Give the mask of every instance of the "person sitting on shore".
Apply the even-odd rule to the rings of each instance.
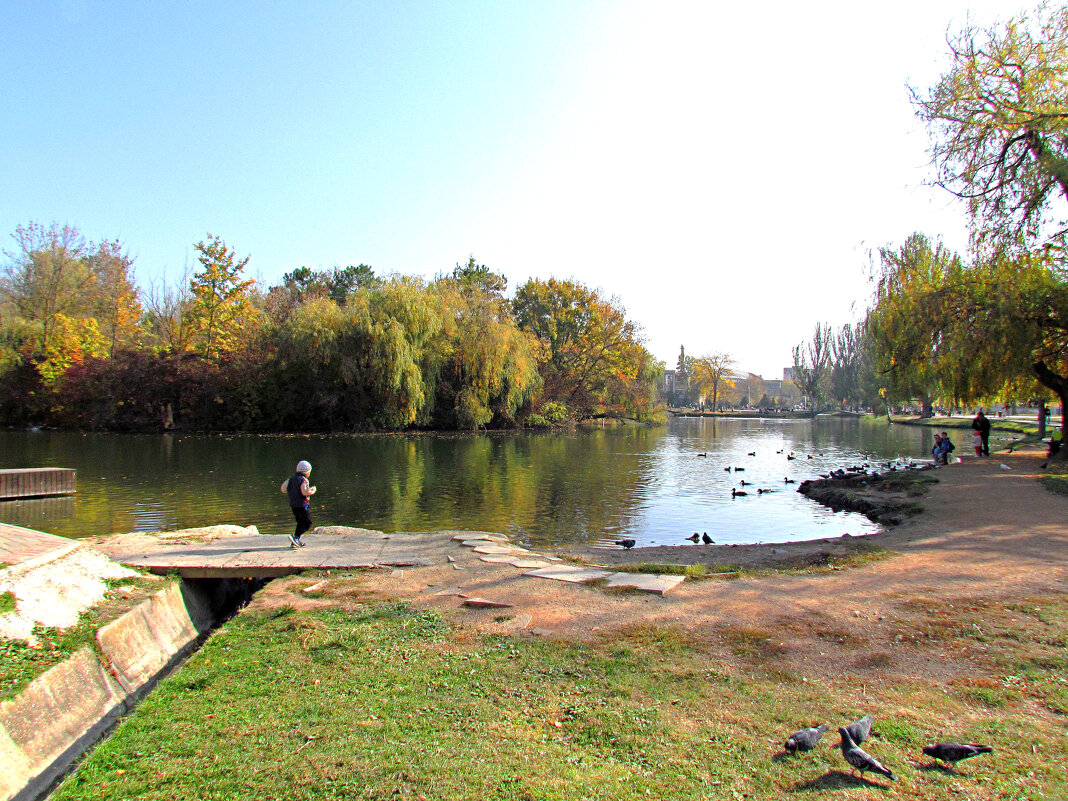
[[[931,451],[934,461],[934,465],[936,466],[940,463],[941,455],[941,437],[939,433],[935,433],[933,446]]]
[[[948,432],[943,431],[941,435],[941,452],[942,464],[947,465],[950,454],[956,449],[949,437]]]

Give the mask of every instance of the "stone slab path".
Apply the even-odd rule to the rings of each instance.
[[[156,534],[135,533],[95,539],[94,547],[120,563],[159,574],[177,571],[185,578],[270,577],[289,575],[308,569],[331,570],[384,567],[393,568],[390,578],[402,578],[405,572],[398,569],[452,564],[456,569],[476,569],[480,565],[511,565],[525,576],[574,583],[606,581],[606,586],[663,595],[684,580],[684,576],[668,576],[621,572],[564,564],[559,557],[537,553],[513,544],[499,534],[447,531],[387,534],[365,529],[332,526],[317,528],[303,538],[307,547],[292,548],[287,537],[258,535],[254,529],[223,527]],[[488,606],[497,600],[479,598]]]

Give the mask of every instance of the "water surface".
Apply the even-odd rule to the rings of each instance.
[[[639,545],[680,544],[694,532],[706,532],[718,543],[778,542],[870,533],[877,527],[859,514],[832,512],[800,495],[784,479],[802,480],[837,467],[928,454],[932,435],[930,429],[835,417],[811,420],[678,418],[658,429],[632,426],[561,433],[511,433],[476,435],[245,436],[84,434],[64,432],[0,432],[0,463],[5,467],[74,467],[79,491],[73,498],[0,503],[0,521],[74,537],[116,532],[163,530],[221,523],[258,526],[263,534],[280,534],[292,529],[291,514],[278,488],[300,458],[313,463],[312,483],[319,487],[311,509],[316,523],[357,526],[392,532],[455,528],[505,532],[530,545],[607,542],[632,537]],[[750,494],[731,499],[732,487]]]

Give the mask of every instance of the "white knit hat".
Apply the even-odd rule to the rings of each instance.
[[[307,473],[311,472],[312,468],[311,464],[307,461],[302,460],[298,462],[296,468],[296,472],[301,473]]]

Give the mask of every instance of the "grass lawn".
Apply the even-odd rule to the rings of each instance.
[[[984,653],[974,679],[941,686],[922,679],[882,675],[876,666],[857,675],[825,675],[815,663],[803,672],[780,664],[776,640],[739,623],[716,640],[697,641],[681,628],[635,624],[601,644],[567,644],[536,636],[479,635],[425,610],[381,600],[358,600],[305,612],[289,607],[247,610],[219,629],[185,667],[165,680],[52,797],[58,801],[104,798],[305,799],[777,799],[783,798],[1068,799],[1066,777],[1068,693],[1068,602],[1062,597],[1023,602],[1008,624],[958,618],[938,630],[938,648],[968,647]],[[878,736],[865,745],[899,780],[852,778],[837,748],[834,729],[867,713],[875,714]],[[936,766],[919,749],[941,738],[991,744],[995,753],[962,763],[956,771]],[[791,757],[782,754],[782,742],[796,729],[823,721],[833,727],[814,752]]]

